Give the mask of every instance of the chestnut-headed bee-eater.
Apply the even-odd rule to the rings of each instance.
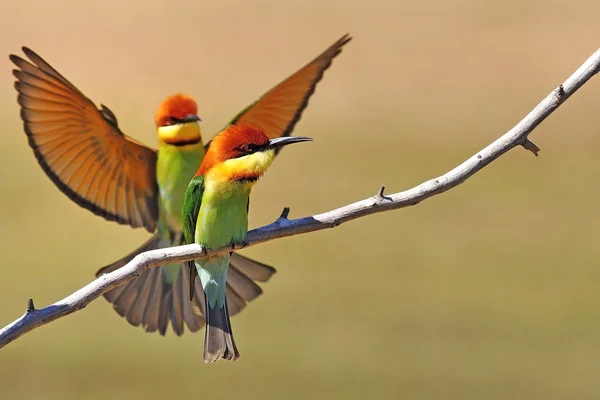
[[[183,230],[186,243],[198,243],[208,248],[220,248],[245,242],[248,227],[249,198],[251,189],[271,164],[278,149],[289,144],[313,140],[305,137],[291,136],[270,139],[262,129],[249,124],[240,124],[228,127],[213,139],[197,172],[191,181],[184,196],[182,212]],[[188,263],[190,270],[190,281],[195,281],[196,272],[200,278],[204,294],[207,326],[205,334],[204,357],[205,362],[212,362],[222,358],[235,361],[239,356],[230,325],[226,292],[226,283],[230,261],[230,254],[225,254],[192,261]],[[190,292],[193,299],[194,290],[190,286]]]
[[[206,149],[202,141],[196,102],[186,95],[174,95],[162,102],[155,115],[159,145],[158,151],[143,145],[122,132],[112,111],[103,105],[99,108],[70,82],[32,50],[23,48],[29,62],[13,54],[9,58],[18,68],[13,71],[24,128],[30,145],[41,167],[58,188],[79,205],[108,220],[134,227],[144,227],[154,235],[146,243],[124,258],[100,270],[98,274],[110,272],[124,265],[140,252],[182,244],[184,240],[180,217],[184,192],[202,160]],[[195,285],[197,293],[203,289],[198,281],[190,282],[181,262],[148,270],[132,281],[105,294],[117,312],[135,326],[142,325],[147,332],[159,332],[164,336],[170,320],[175,334],[182,335],[185,324],[194,333],[204,326],[202,296],[197,296],[193,303],[189,301],[189,286]],[[317,84],[342,48],[351,38],[346,34],[312,61],[283,81],[237,115],[228,126],[249,123],[262,129],[269,138],[287,137],[291,134]],[[231,315],[238,313],[252,300],[261,294],[262,290],[255,282],[265,282],[276,272],[273,268],[234,253],[231,257],[226,289]]]

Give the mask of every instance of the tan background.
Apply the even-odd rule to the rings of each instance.
[[[409,209],[362,219],[328,231],[281,240],[248,249],[244,253],[279,267],[279,273],[265,287],[265,295],[232,321],[242,356],[238,363],[202,364],[203,334],[160,337],[129,326],[101,298],[80,312],[29,334],[0,351],[0,397],[7,399],[164,399],[168,398],[313,399],[405,398],[410,399],[589,399],[600,397],[600,346],[600,222],[598,177],[600,140],[599,81],[591,81],[531,136],[542,149],[539,159],[518,148],[457,189]],[[4,126],[0,154],[0,255],[0,326],[21,315],[30,296],[41,306],[56,301],[90,281],[96,269],[134,249],[148,234],[106,222],[75,206],[53,186],[36,163],[22,133],[8,55],[30,45],[95,101],[114,110],[124,131],[149,144],[155,143],[152,113],[160,100],[173,92],[184,91],[198,98],[205,136],[210,137],[235,113],[348,31],[355,37],[325,76],[295,133],[315,137],[315,143],[286,150],[253,193],[251,227],[271,222],[287,204],[295,217],[318,213],[374,194],[382,182],[395,192],[447,171],[510,128],[597,48],[600,4],[597,0],[425,1],[248,1],[114,1],[77,2],[67,0],[3,2],[0,8],[0,116]]]

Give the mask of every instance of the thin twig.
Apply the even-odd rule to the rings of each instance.
[[[454,169],[439,177],[427,181],[409,190],[385,196],[383,185],[374,196],[322,214],[293,220],[288,219],[289,208],[285,209],[276,221],[266,226],[250,231],[245,244],[236,246],[235,249],[254,245],[279,238],[335,227],[345,222],[371,214],[415,205],[426,199],[457,186],[514,147],[522,146],[536,155],[541,150],[529,140],[528,135],[567,99],[600,70],[600,48],[574,73],[561,85],[554,90],[545,98],[522,120],[508,132]],[[231,251],[231,247],[209,250],[203,249],[201,245],[194,244],[149,251],[138,255],[131,261],[120,269],[102,276],[69,296],[51,305],[41,309],[34,309],[33,300],[29,300],[26,313],[17,320],[0,330],[0,348],[32,330],[83,308],[92,301],[104,293],[133,279],[149,268],[169,263],[186,261],[203,257],[209,254],[221,254]]]

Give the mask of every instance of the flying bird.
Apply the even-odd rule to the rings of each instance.
[[[24,128],[30,146],[42,169],[61,191],[79,205],[108,220],[134,227],[142,227],[154,234],[146,243],[125,257],[99,270],[97,275],[113,271],[123,266],[141,252],[184,244],[183,226],[180,218],[183,199],[188,184],[199,167],[206,151],[202,139],[196,102],[187,95],[179,94],[168,97],[158,107],[155,117],[158,140],[158,151],[148,147],[123,133],[113,112],[103,104],[98,109],[95,104],[41,57],[29,48],[22,47],[27,60],[12,54],[9,59],[18,67],[13,72]],[[202,289],[199,280],[191,281],[181,262],[151,269],[126,284],[111,290],[104,295],[118,313],[135,326],[142,325],[147,332],[158,332],[164,336],[170,321],[176,335],[184,333],[184,323],[193,333],[204,326],[204,296],[197,296],[193,302],[188,301],[191,285],[199,293]],[[238,126],[248,124],[258,127],[271,139],[289,136],[293,130],[323,74],[351,37],[346,34],[310,62],[266,93],[236,116],[228,125]],[[256,282],[266,282],[276,271],[271,267],[234,253],[231,256],[226,290],[231,316],[238,312],[263,292]]]
[[[271,164],[275,156],[275,151],[286,145],[313,140],[305,137],[291,136],[270,139],[262,129],[249,124],[240,124],[228,127],[213,139],[197,172],[189,184],[183,201],[182,216],[184,237],[187,244],[198,243],[207,248],[219,248],[245,242],[248,227],[249,196],[252,188]],[[229,318],[226,285],[230,256],[229,253],[188,262],[191,283],[198,273],[204,293],[205,313],[207,327],[205,333],[204,358],[205,362],[213,362],[221,358],[234,360],[240,357],[233,336]],[[194,288],[190,286],[190,293],[193,300]]]

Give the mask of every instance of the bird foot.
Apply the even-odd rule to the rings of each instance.
[[[249,244],[247,241],[243,240],[241,241],[237,241],[232,243],[232,250],[240,249],[245,247],[249,245]]]

